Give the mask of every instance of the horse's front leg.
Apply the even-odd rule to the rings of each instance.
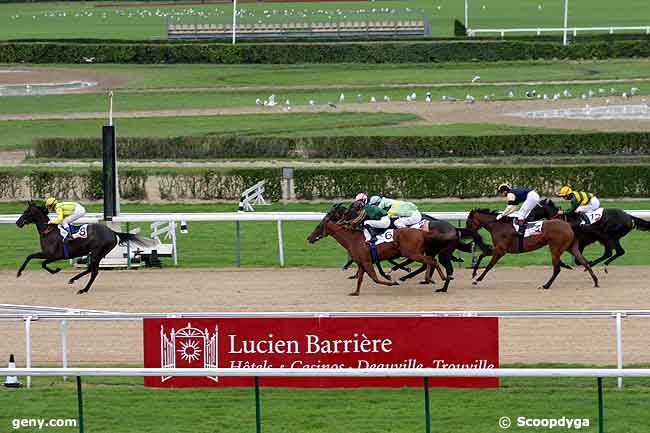
[[[493,251],[492,257],[490,262],[482,273],[473,283],[475,286],[478,282],[482,281],[485,276],[492,268],[505,254],[506,253],[499,249]]]
[[[27,256],[25,260],[19,269],[17,273],[17,278],[20,277],[30,260],[35,259],[44,259],[46,258],[45,254],[41,251],[41,252],[34,253]]]
[[[49,272],[51,274],[55,274],[61,271],[61,268],[52,269],[47,266],[48,264],[59,260],[57,259],[45,259],[41,264],[42,268]]]

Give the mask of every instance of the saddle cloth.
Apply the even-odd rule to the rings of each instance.
[[[543,220],[527,223],[526,229],[524,234],[524,238],[541,235],[543,234],[542,230],[544,222]],[[516,232],[519,232],[519,226],[520,225],[516,224],[516,218],[513,222],[513,227]]]
[[[87,239],[88,235],[88,224],[84,224],[79,226],[73,225],[69,225],[69,231],[72,239],[72,235],[75,234],[74,240],[75,239]],[[62,230],[60,230],[62,236],[64,235],[63,231],[65,230],[61,227]]]
[[[590,213],[585,213],[585,215],[589,218],[590,224],[593,224],[597,222],[601,219],[603,214],[604,208],[599,208],[595,211]]]
[[[415,224],[410,226],[409,228],[411,228],[425,231],[429,231],[429,221],[425,219],[424,219],[419,222]]]
[[[383,243],[393,242],[394,236],[394,229],[389,229],[384,232],[384,233],[377,235],[377,239],[375,243],[377,245]],[[366,241],[370,241],[371,237],[371,236],[367,229],[364,229],[364,234]]]

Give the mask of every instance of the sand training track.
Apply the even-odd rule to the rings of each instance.
[[[365,281],[359,298],[345,296],[354,288],[354,282],[346,279],[347,273],[330,269],[245,269],[104,271],[98,278],[89,295],[75,295],[77,287],[68,285],[66,280],[73,274],[68,271],[52,276],[42,271],[29,271],[17,280],[13,271],[0,271],[3,303],[82,308],[128,312],[349,311],[495,310],[579,310],[642,309],[650,307],[650,267],[613,267],[608,275],[599,270],[601,288],[592,288],[588,276],[579,270],[562,272],[552,289],[545,291],[535,288],[549,277],[548,267],[522,268],[498,268],[477,288],[471,286],[468,270],[460,269],[449,294],[432,294],[429,287],[410,282],[397,287],[384,287]],[[610,319],[501,319],[501,362],[563,362],[615,364],[615,321]],[[73,366],[85,363],[142,363],[141,323],[137,322],[85,322],[70,322],[70,360]],[[650,363],[650,319],[629,319],[624,321],[624,359],[626,363]],[[35,365],[61,361],[57,322],[35,322],[32,328],[32,354]],[[20,364],[24,359],[24,330],[22,322],[2,322],[0,330],[0,354],[15,353]]]

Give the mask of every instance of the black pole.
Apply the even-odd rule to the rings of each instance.
[[[425,408],[425,433],[431,433],[430,416],[430,407],[429,384],[429,378],[424,376],[424,386]]]
[[[113,217],[117,215],[117,164],[116,143],[115,126],[102,126],[103,158],[102,179],[104,206],[104,219],[110,221]]]
[[[78,412],[79,432],[84,433],[84,424],[83,407],[82,386],[81,381],[81,377],[77,375],[76,380],[77,386],[78,408]]]
[[[256,425],[256,433],[261,433],[261,417],[260,396],[260,392],[259,377],[255,376],[254,381],[255,379],[255,393]]]
[[[604,433],[604,416],[603,403],[602,382],[602,378],[598,376],[597,380],[598,388],[598,433]]]

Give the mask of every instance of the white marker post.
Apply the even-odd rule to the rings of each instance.
[[[468,4],[469,0],[465,0],[464,3],[464,20],[465,20],[464,24],[466,29],[470,28],[469,27],[468,18],[468,12],[469,6]]]
[[[563,41],[563,46],[567,46],[567,40],[568,12],[568,0],[564,0],[564,20]]]
[[[237,4],[237,0],[233,0],[233,12],[232,31],[232,44],[235,45],[236,41],[236,18]]]

